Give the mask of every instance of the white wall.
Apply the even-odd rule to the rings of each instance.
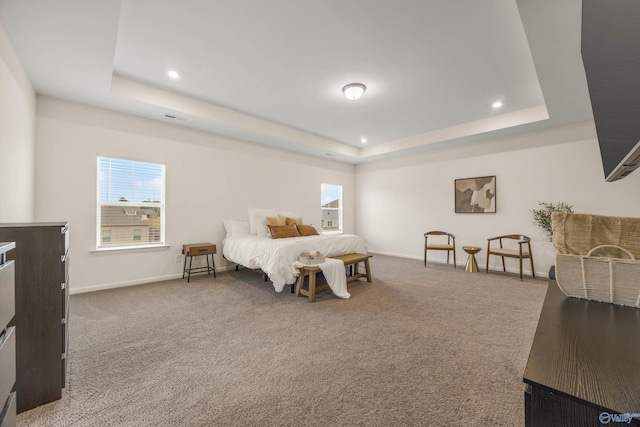
[[[640,201],[636,196],[640,175],[636,173],[616,183],[604,182],[599,152],[591,123],[451,148],[365,164],[356,167],[283,151],[180,127],[45,97],[38,97],[36,128],[36,221],[70,221],[72,253],[70,290],[74,293],[147,282],[180,276],[182,267],[173,260],[184,243],[208,241],[220,245],[224,235],[222,220],[228,218],[247,219],[247,206],[298,211],[307,223],[319,223],[320,182],[343,185],[345,232],[356,232],[366,238],[371,251],[422,260],[423,232],[432,229],[445,229],[457,235],[458,263],[464,265],[466,254],[460,249],[464,244],[484,247],[478,256],[479,264],[485,264],[486,238],[500,234],[519,233],[531,236],[537,273],[544,276],[553,262],[553,250],[544,233],[532,223],[530,210],[537,207],[537,201],[563,201],[573,204],[577,211],[608,215],[638,216]],[[95,253],[96,199],[96,159],[98,155],[140,159],[167,164],[167,236],[169,250],[103,254]],[[497,214],[453,214],[453,179],[486,175],[497,175]],[[444,253],[433,253],[429,259],[444,262]],[[218,268],[225,265],[220,253],[215,257]],[[508,268],[514,272],[517,266],[513,261]],[[496,258],[491,268],[499,268]]]
[[[325,182],[343,186],[345,232],[354,232],[355,203],[354,166],[291,153],[176,126],[80,105],[46,97],[38,97],[36,129],[36,221],[69,221],[71,236],[70,290],[74,293],[159,280],[179,276],[183,265],[175,263],[174,257],[186,243],[210,242],[218,245],[217,266],[225,266],[221,254],[221,243],[224,236],[223,218],[248,219],[247,208],[251,207],[293,211],[301,215],[305,223],[320,223],[320,183]],[[95,254],[96,200],[96,159],[98,155],[138,159],[166,164],[166,235],[170,250],[125,253]]]
[[[36,95],[9,39],[2,24],[0,24],[0,184],[2,188],[0,192],[0,223],[7,222],[28,222],[34,219],[34,167],[35,133],[35,115]]]
[[[553,264],[553,249],[543,230],[533,224],[530,210],[538,207],[538,201],[551,202],[563,201],[573,205],[576,212],[606,215],[640,217],[640,199],[637,192],[640,187],[640,172],[635,172],[621,181],[605,183],[597,140],[591,122],[487,142],[477,143],[475,147],[456,147],[436,152],[428,152],[402,158],[361,165],[356,168],[356,204],[358,208],[356,216],[356,232],[366,238],[371,251],[423,260],[424,233],[429,230],[446,230],[456,235],[458,264],[464,265],[468,256],[460,249],[467,244],[484,248],[477,256],[482,272],[486,261],[487,238],[505,234],[523,234],[531,237],[536,273],[546,275]],[[488,175],[497,175],[497,214],[454,214],[454,179]],[[429,253],[429,260],[446,262],[445,252]],[[501,269],[500,258],[491,257],[490,269]],[[507,260],[507,270],[518,271],[517,260]]]

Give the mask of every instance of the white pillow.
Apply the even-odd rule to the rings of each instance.
[[[270,237],[270,231],[267,224],[267,216],[265,215],[256,215],[256,234],[259,236],[266,236]]]
[[[279,217],[283,217],[284,218],[288,217],[291,218],[295,218],[299,217],[298,215],[290,211],[279,211],[278,214]]]
[[[236,235],[250,235],[250,228],[249,223],[245,221],[241,221],[237,220],[228,219],[222,221],[225,227],[226,233],[226,238]]]
[[[248,208],[250,230],[250,234],[267,236],[269,231],[266,222],[266,216],[274,217],[278,215],[275,209],[268,209]]]

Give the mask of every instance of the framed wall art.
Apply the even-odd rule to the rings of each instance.
[[[459,179],[455,179],[455,213],[496,213],[496,176],[479,177]]]

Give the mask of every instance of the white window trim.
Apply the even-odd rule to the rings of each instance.
[[[166,191],[166,165],[163,163],[138,159],[133,159],[120,156],[108,156],[98,154],[96,160],[96,223],[95,227],[96,231],[95,249],[90,251],[90,253],[138,252],[140,251],[159,250],[168,249],[170,246],[166,244],[166,239],[165,228],[166,220],[165,216],[166,210],[166,201],[165,197]],[[162,166],[162,190],[161,195],[162,203],[126,202],[100,202],[100,182],[98,178],[98,172],[100,169],[100,158],[111,158],[136,162],[153,163]],[[153,244],[145,243],[132,243],[124,245],[119,245],[99,246],[102,242],[102,231],[99,224],[99,220],[102,206],[143,207],[160,207],[162,212],[160,224],[162,241]]]
[[[143,245],[127,247],[115,246],[117,247],[106,247],[98,249],[98,248],[89,251],[90,253],[102,255],[105,254],[130,253],[135,253],[155,251],[166,250],[170,249],[171,245],[165,244],[161,245]]]

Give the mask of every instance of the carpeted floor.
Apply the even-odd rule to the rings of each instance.
[[[205,275],[193,276],[190,282],[176,280],[71,296],[69,380],[62,399],[18,415],[18,426],[509,426],[524,425],[522,377],[547,285],[547,280],[526,278],[522,283],[516,275],[496,273],[470,273],[441,264],[424,265],[419,261],[376,255],[371,260],[373,282],[350,282],[351,300],[343,300],[325,292],[318,295],[315,304],[289,293],[289,286],[279,295],[257,272],[246,270],[219,273],[217,279]]]

